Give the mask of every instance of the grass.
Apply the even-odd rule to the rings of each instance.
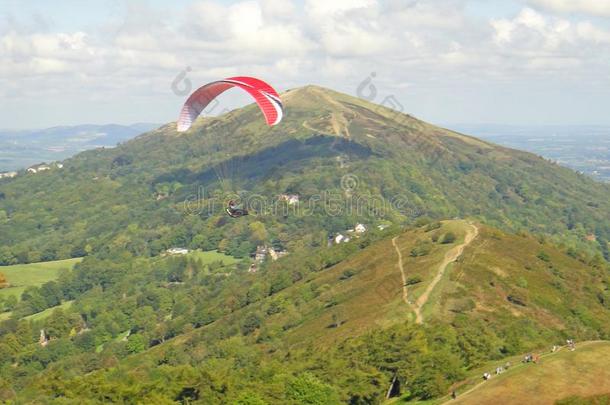
[[[322,346],[328,346],[349,337],[357,336],[373,329],[389,327],[394,324],[414,319],[414,313],[411,307],[402,301],[402,281],[397,262],[398,258],[390,239],[378,242],[326,271],[315,274],[313,280],[307,286],[298,283],[282,292],[278,296],[288,298],[302,295],[295,290],[302,289],[305,293],[313,284],[323,291],[318,298],[300,306],[299,310],[304,315],[303,322],[288,333],[287,340],[290,344],[307,341],[316,341]],[[428,232],[421,228],[406,232],[397,239],[397,244],[401,250],[407,278],[417,276],[423,279],[421,283],[409,287],[409,300],[415,301],[437,273],[439,264],[443,259],[447,251],[462,241],[466,225],[465,221],[445,221],[440,229]],[[427,256],[410,257],[411,249],[421,240],[429,240],[434,232],[445,233],[452,230],[459,238],[454,244],[433,243],[431,252]],[[356,273],[347,280],[341,280],[342,274],[349,269]],[[334,316],[345,322],[339,327],[331,327]],[[278,325],[288,321],[279,315],[277,319]]]
[[[593,295],[583,290],[585,285],[599,285],[599,271],[570,257],[552,245],[541,243],[533,237],[509,234],[478,224],[480,234],[463,252],[456,262],[450,264],[423,307],[424,323],[437,319],[450,323],[459,313],[475,321],[482,319],[495,331],[510,328],[525,328],[531,335],[520,343],[526,347],[545,347],[563,343],[558,331],[566,329],[565,319],[577,316],[593,326],[607,324],[607,313]],[[289,303],[298,300],[301,318],[292,320],[290,311],[270,317],[270,325],[281,328],[291,323],[286,339],[290,346],[309,341],[326,347],[346,338],[357,336],[377,328],[384,328],[413,318],[413,309],[403,302],[401,296],[402,282],[395,251],[389,239],[380,241],[327,270],[317,273],[279,293],[275,298]],[[467,223],[462,220],[444,221],[440,229],[427,232],[420,228],[405,232],[396,241],[403,255],[406,278],[419,277],[423,282],[408,287],[408,299],[413,302],[421,295],[437,273],[440,264],[448,250],[463,242]],[[451,244],[434,243],[428,255],[412,258],[409,253],[419,240],[429,240],[435,232],[441,235],[449,231],[454,232],[458,239]],[[581,341],[598,339],[598,335],[586,331],[574,337]],[[550,264],[535,257],[543,249],[552,257]],[[525,300],[525,306],[515,304],[507,299],[511,295]],[[354,271],[354,275],[347,279],[340,278],[346,270]],[[337,318],[341,321],[340,327],[332,327]],[[317,299],[307,299],[313,290]],[[527,282],[524,288],[521,278]],[[579,310],[576,316],[571,310]]]
[[[205,265],[209,264],[213,262],[221,262],[225,265],[231,265],[242,261],[231,256],[215,251],[204,251],[196,250],[189,253],[188,256],[191,258],[199,260]]]
[[[25,320],[38,321],[43,320],[47,318],[57,309],[65,309],[63,310],[70,308],[73,303],[73,301],[67,301],[59,305],[31,315],[24,317]]]
[[[456,390],[458,398],[452,401],[449,396],[425,401],[409,401],[400,397],[387,400],[385,404],[433,405],[472,404],[487,404],[491,403],[512,404],[553,404],[560,399],[573,396],[586,397],[606,394],[610,389],[610,371],[606,366],[610,360],[610,341],[594,341],[577,344],[577,350],[572,352],[563,347],[559,352],[542,354],[539,364],[521,363],[524,354],[508,357],[501,360],[496,360],[470,371],[468,379],[462,382]],[[495,367],[506,363],[508,361],[513,365],[501,375],[494,375],[493,371]],[[492,379],[487,382],[482,382],[482,374],[486,371],[492,373]]]
[[[11,286],[8,288],[0,289],[0,297],[5,298],[12,295],[19,299],[23,291],[30,286],[39,286],[49,281],[55,280],[59,275],[62,270],[71,270],[75,264],[81,261],[81,258],[75,258],[64,260],[7,266],[0,267],[0,273],[4,274]]]
[[[610,390],[610,370],[607,366],[610,362],[610,342],[593,342],[578,346],[575,352],[563,349],[558,353],[544,357],[539,364],[517,365],[501,375],[492,377],[492,379],[469,393],[460,396],[458,391],[458,398],[450,403],[455,404],[482,404],[487,403],[520,404],[530,403],[543,404],[553,404],[557,400],[573,395],[586,396],[605,394]]]

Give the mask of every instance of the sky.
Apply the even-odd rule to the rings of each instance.
[[[481,123],[531,125],[556,124],[610,124],[610,0],[241,0],[229,1],[93,0],[85,2],[78,0],[0,0],[0,129],[42,128],[60,125],[149,122],[162,123],[174,121],[189,91],[212,80],[237,75],[251,75],[265,79],[280,91],[313,83],[381,103],[390,97],[401,110],[433,123]],[[223,95],[219,106],[208,113],[215,115],[250,101],[236,90]]]

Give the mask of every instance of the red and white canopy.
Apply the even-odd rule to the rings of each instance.
[[[179,132],[187,131],[195,120],[208,105],[219,95],[230,88],[237,87],[246,91],[253,97],[264,115],[266,122],[269,126],[277,125],[281,120],[283,116],[283,106],[280,98],[277,92],[267,83],[261,80],[251,77],[241,76],[239,77],[233,77],[209,83],[201,87],[191,94],[182,108],[177,124],[177,128]]]

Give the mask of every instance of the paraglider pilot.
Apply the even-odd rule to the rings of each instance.
[[[228,207],[226,209],[227,214],[233,218],[237,218],[248,215],[248,210],[244,208],[237,204],[234,200],[230,200],[228,203]]]

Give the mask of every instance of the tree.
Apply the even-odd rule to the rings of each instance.
[[[140,334],[130,335],[127,345],[127,349],[130,354],[134,354],[142,352],[147,349],[147,343],[146,338]]]
[[[449,244],[455,242],[456,238],[456,235],[452,232],[447,232],[442,238],[441,243],[445,244]]]
[[[1,274],[0,272],[0,289],[3,288],[7,288],[9,285],[8,281],[2,272]]]
[[[89,331],[77,335],[74,339],[74,344],[78,347],[84,351],[89,352],[94,351],[96,347],[95,334]]]
[[[133,330],[136,331],[150,332],[154,330],[156,323],[156,313],[154,309],[150,306],[145,306],[137,309],[134,313],[132,317],[133,326]]]
[[[268,238],[268,233],[266,229],[264,224],[258,221],[255,221],[249,225],[250,232],[251,234],[250,238],[253,243],[260,244],[265,242]]]
[[[31,286],[26,288],[22,294],[22,300],[17,305],[15,309],[19,314],[21,316],[26,316],[35,313],[39,312],[47,308],[46,300],[40,293],[40,289],[36,287]]]
[[[18,302],[17,298],[13,295],[9,295],[5,300],[4,303],[4,307],[6,311],[11,311],[14,309]]]
[[[62,292],[57,282],[51,281],[42,285],[40,289],[40,293],[45,300],[47,308],[53,307],[59,305],[63,297]]]
[[[1,247],[0,250],[0,265],[12,265],[17,263],[17,259],[16,258],[8,247]]]
[[[292,379],[287,382],[286,393],[287,397],[300,404],[322,405],[329,404],[335,404],[340,403],[339,397],[332,387],[318,380],[316,377],[309,373],[304,373]]]
[[[245,335],[249,335],[261,326],[261,318],[257,314],[251,313],[245,319],[242,325],[242,333]]]

